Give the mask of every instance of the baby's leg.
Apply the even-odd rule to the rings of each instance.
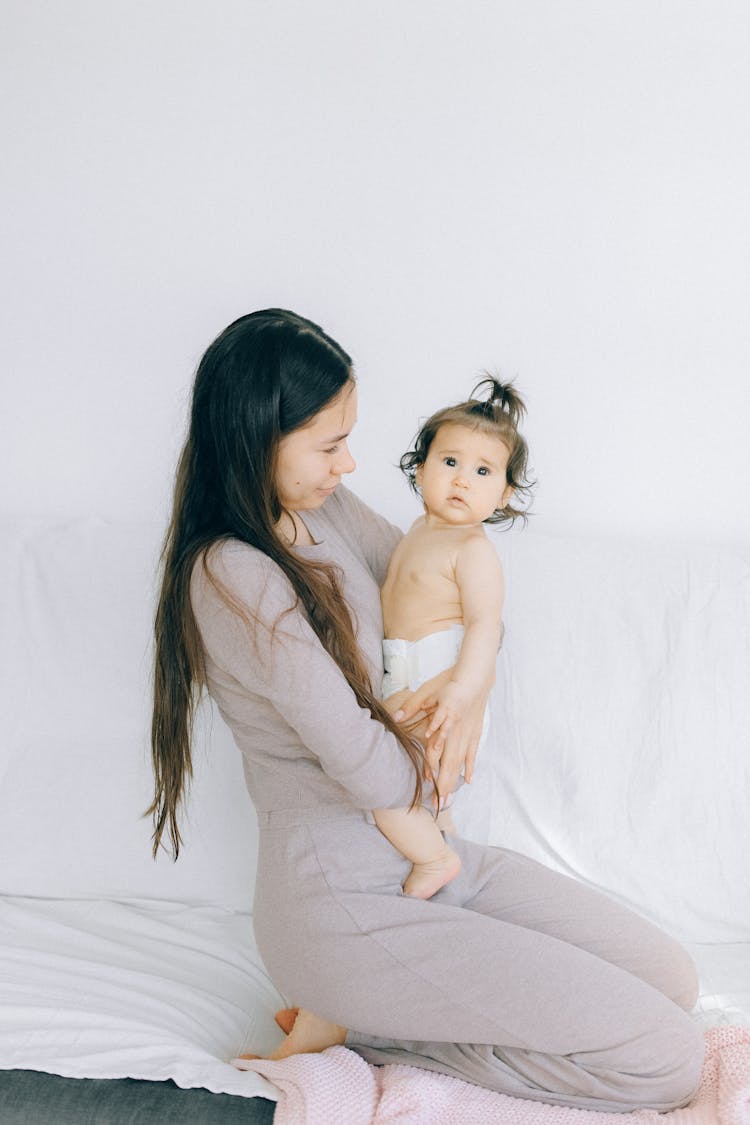
[[[457,854],[447,845],[435,820],[426,808],[420,806],[415,809],[382,809],[374,811],[374,817],[379,828],[390,842],[408,859],[412,861],[413,867],[404,884],[404,894],[426,900],[457,876],[462,864]]]

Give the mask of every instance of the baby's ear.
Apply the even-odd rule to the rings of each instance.
[[[498,509],[502,510],[508,505],[514,494],[513,486],[507,485],[502,494],[498,505]]]
[[[417,485],[421,486],[422,482],[423,472],[423,465],[419,464],[416,468],[414,478]]]

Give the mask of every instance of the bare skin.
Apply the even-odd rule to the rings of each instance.
[[[457,876],[461,869],[461,862],[459,857],[446,843],[443,848],[436,854],[434,859],[413,863],[411,872],[403,884],[404,894],[424,900],[431,898],[439,890]]]
[[[418,519],[394,551],[381,595],[386,636],[413,642],[460,624],[465,630],[457,665],[424,734],[448,731],[470,705],[478,684],[494,679],[494,662],[502,635],[503,579],[501,565],[481,523],[508,501],[511,493],[506,482],[508,449],[496,436],[453,422],[440,427],[415,478],[422,489],[425,514]],[[426,900],[458,875],[460,862],[426,809],[382,809],[373,811],[380,830],[414,865],[404,884],[404,893]],[[470,781],[476,744],[466,754],[465,780]]]
[[[278,1061],[300,1053],[318,1053],[333,1045],[343,1045],[347,1033],[347,1029],[324,1019],[305,1009],[285,1009],[276,1014],[276,1022],[286,1033],[286,1037],[274,1051],[266,1057],[270,1060]],[[253,1054],[243,1054],[238,1058],[255,1059],[261,1057]]]

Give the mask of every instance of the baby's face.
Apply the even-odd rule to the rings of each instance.
[[[425,463],[416,470],[416,482],[420,486],[426,511],[432,516],[454,526],[467,526],[481,523],[509,501],[512,491],[506,480],[506,472],[509,455],[508,447],[497,437],[459,424],[449,423],[440,427],[430,447]]]

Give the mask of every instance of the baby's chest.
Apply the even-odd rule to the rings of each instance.
[[[456,552],[438,543],[428,547],[418,543],[413,546],[407,543],[401,545],[398,552],[393,559],[384,590],[389,589],[395,595],[403,593],[413,597],[415,593],[421,596],[434,597],[451,601],[459,599],[459,589],[456,579]]]
[[[383,590],[383,603],[389,636],[398,635],[414,636],[422,634],[427,627],[438,626],[446,621],[461,621],[462,611],[460,591],[451,568],[447,566],[427,566],[416,558],[405,562],[391,577],[390,587]]]
[[[460,608],[461,600],[459,587],[453,575],[442,570],[430,570],[423,568],[414,567],[408,573],[403,584],[403,593],[406,598],[417,601],[424,607],[438,613],[450,613]]]

